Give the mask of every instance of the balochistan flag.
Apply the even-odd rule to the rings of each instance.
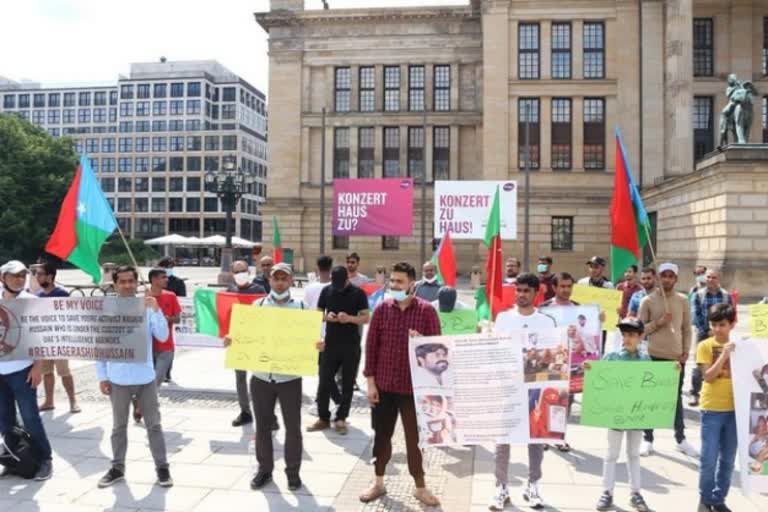
[[[456,287],[456,276],[457,268],[454,248],[450,236],[450,232],[447,230],[432,258],[432,262],[437,268],[437,277],[439,282],[452,287]]]
[[[281,243],[281,239],[278,222],[276,216],[273,216],[273,261],[275,264],[283,262],[283,252]]]
[[[76,170],[74,179],[63,201],[56,226],[45,248],[47,252],[68,261],[88,273],[97,285],[101,280],[101,269],[98,259],[100,250],[104,242],[118,226],[112,208],[105,197],[91,166],[89,158],[83,153],[80,158],[80,163]]]
[[[611,245],[610,249],[611,271],[611,280],[617,282],[629,266],[637,263],[641,256],[641,252],[648,241],[647,235],[650,230],[649,219],[638,190],[635,184],[632,171],[627,152],[624,146],[620,131],[617,126],[615,135],[616,143],[616,159],[614,183],[614,192],[610,209],[611,223]]]
[[[488,249],[488,253],[486,265],[486,283],[484,289],[484,302],[478,296],[477,308],[478,314],[481,319],[491,319],[497,312],[497,307],[503,300],[502,253],[502,244],[500,232],[500,196],[499,187],[497,186],[486,227],[484,242]]]
[[[218,292],[210,288],[197,288],[194,295],[194,303],[197,332],[214,336],[222,337],[228,334],[233,304],[250,304],[266,295],[261,294],[243,294],[227,292]]]

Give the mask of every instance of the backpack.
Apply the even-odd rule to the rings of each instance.
[[[31,437],[29,433],[19,426],[14,426],[3,438],[0,442],[0,464],[9,469],[11,473],[26,479],[30,479],[34,477],[43,461],[38,447]]]

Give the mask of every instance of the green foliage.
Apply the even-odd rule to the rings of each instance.
[[[122,241],[119,237],[113,237],[104,244],[101,251],[99,260],[101,264],[109,262],[121,265],[132,265],[133,263]],[[128,244],[139,265],[146,265],[148,261],[159,259],[160,255],[151,247],[146,245],[142,239],[129,239]]]
[[[0,114],[0,261],[19,259],[28,263],[36,260],[43,252],[44,247],[55,226],[62,201],[73,178],[78,160],[70,138],[56,139],[43,130],[13,114]]]

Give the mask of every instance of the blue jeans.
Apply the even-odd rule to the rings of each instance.
[[[25,429],[36,443],[44,460],[51,459],[51,448],[38,409],[36,389],[30,386],[27,379],[32,366],[7,375],[0,375],[0,434],[3,435],[10,431],[16,422],[16,403],[19,409]]]
[[[700,463],[699,491],[701,500],[704,504],[711,505],[723,504],[728,493],[732,478],[737,450],[737,432],[735,415],[733,411],[724,412],[701,410],[701,439],[702,447]]]

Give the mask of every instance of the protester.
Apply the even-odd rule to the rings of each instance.
[[[356,286],[361,286],[369,281],[367,277],[363,274],[358,272],[360,257],[356,252],[351,252],[346,257],[346,266],[350,282]]]
[[[265,293],[269,293],[271,289],[270,286],[270,282],[271,270],[274,264],[274,259],[270,256],[263,256],[259,262],[259,267],[260,271],[253,280],[253,284],[257,285],[264,289]],[[247,263],[246,268],[247,270]]]
[[[435,336],[441,334],[438,315],[429,303],[413,295],[416,275],[414,266],[402,261],[391,268],[389,296],[374,310],[366,341],[365,375],[368,383],[368,398],[372,408],[372,420],[375,432],[373,455],[375,459],[375,482],[360,495],[360,500],[365,503],[373,501],[386,494],[384,482],[385,471],[392,454],[392,438],[399,413],[404,431],[409,472],[415,482],[414,497],[426,506],[438,506],[441,502],[426,488],[421,450],[419,446],[418,429],[408,351],[409,336]]]
[[[630,299],[628,307],[627,316],[638,317],[641,300],[656,289],[656,270],[652,267],[646,267],[641,272],[640,282],[641,288],[634,293]]]
[[[554,279],[555,275],[551,270],[553,259],[549,256],[542,256],[538,258],[537,271],[540,282],[544,287],[544,299],[549,300],[555,296],[555,288]]]
[[[702,448],[699,480],[700,512],[730,512],[725,502],[730,487],[738,445],[731,372],[730,355],[737,347],[730,340],[730,334],[735,324],[736,312],[732,304],[721,303],[710,306],[708,317],[712,336],[700,342],[697,347],[696,360],[704,379],[701,397],[701,436]]]
[[[455,288],[446,285],[441,287],[438,291],[437,299],[431,303],[435,309],[442,313],[449,313],[455,310],[462,310],[471,309],[470,305],[458,300],[458,294]]]
[[[725,304],[732,305],[732,299],[729,293],[720,286],[720,272],[716,269],[708,269],[705,274],[706,284],[693,294],[692,299],[693,322],[697,330],[697,344],[711,336],[710,325],[708,319],[708,313],[713,305],[720,304]],[[699,396],[702,386],[703,379],[701,370],[698,366],[693,369],[691,380],[691,388],[689,406],[695,407],[699,405]]]
[[[534,330],[553,328],[557,326],[554,319],[538,310],[534,305],[534,300],[538,292],[540,283],[536,275],[529,273],[519,274],[516,280],[516,307],[498,314],[494,328],[495,332],[502,333],[520,329],[530,329]],[[539,508],[544,506],[544,501],[540,494],[538,482],[542,477],[542,466],[544,451],[544,444],[528,444],[528,480],[522,497],[532,508]],[[510,501],[508,486],[508,471],[510,459],[510,446],[506,444],[497,444],[495,450],[495,468],[496,490],[490,505],[490,510],[503,510],[505,505]]]
[[[422,270],[423,276],[421,280],[416,283],[415,294],[416,296],[429,302],[432,302],[437,299],[438,292],[441,286],[437,281],[435,264],[430,261],[428,261],[423,264]]]
[[[626,445],[627,465],[631,495],[630,504],[634,509],[640,512],[646,512],[650,510],[641,494],[641,469],[639,451],[642,438],[642,430],[629,430],[607,429],[608,450],[603,465],[603,487],[604,491],[597,504],[597,511],[613,510],[613,494],[616,477],[616,466],[619,456],[623,439],[626,437]],[[610,361],[650,361],[651,357],[641,347],[644,326],[642,322],[633,318],[625,318],[617,326],[621,332],[623,344],[619,351],[605,354],[602,359]],[[590,363],[585,361],[584,366],[588,372],[591,368]]]
[[[175,266],[173,258],[169,257],[163,257],[158,263],[159,268],[165,269],[167,277],[168,275],[167,289],[172,292],[178,297],[186,297],[186,287],[184,280],[175,275]]]
[[[100,391],[110,397],[113,417],[112,443],[113,457],[111,469],[98,481],[98,487],[104,488],[124,479],[126,454],[128,445],[127,430],[128,418],[132,396],[136,396],[143,415],[151,452],[156,468],[157,484],[162,487],[170,487],[174,484],[170,475],[164,436],[161,423],[155,371],[152,360],[153,344],[166,342],[169,337],[168,322],[160,309],[157,299],[149,293],[145,296],[147,329],[146,343],[147,355],[146,360],[141,362],[129,362],[97,361],[96,368]],[[119,266],[113,273],[113,281],[119,297],[132,298],[136,296],[138,284],[138,273],[133,266]]]
[[[156,384],[158,389],[165,379],[173,362],[175,351],[175,346],[173,334],[173,325],[180,322],[181,312],[181,307],[177,298],[173,292],[166,289],[169,280],[165,269],[158,268],[150,271],[148,276],[150,283],[150,295],[155,298],[161,311],[167,320],[169,333],[166,340],[153,339],[153,359],[156,375]]]
[[[505,266],[505,273],[504,284],[514,284],[517,277],[520,271],[521,264],[519,260],[515,257],[511,257],[506,260]]]
[[[45,396],[44,402],[38,406],[41,412],[55,409],[54,400],[55,379],[54,368],[60,379],[70,402],[70,413],[75,414],[81,412],[76,396],[74,382],[67,359],[60,359],[56,360],[44,360],[41,367]],[[70,297],[69,291],[55,285],[57,270],[54,264],[47,262],[40,265],[35,273],[36,280],[39,286],[37,296],[43,298]]]
[[[42,378],[41,371],[42,361],[23,360],[0,361],[0,437],[7,435],[16,423],[16,407],[18,407],[24,426],[39,450],[42,461],[33,479],[40,481],[50,479],[53,471],[51,447],[39,413],[36,392]],[[2,281],[2,289],[0,296],[3,300],[32,299],[37,298],[24,290],[28,272],[27,266],[17,260],[11,260],[0,267],[0,281]],[[10,472],[4,465],[0,477],[8,476]],[[1,324],[4,333],[9,327]]]
[[[597,256],[592,256],[586,263],[588,270],[588,275],[578,281],[578,284],[607,288],[614,288],[614,284],[603,275],[607,262],[603,257]]]
[[[551,298],[545,301],[538,306],[541,308],[556,306],[579,306],[577,302],[571,300],[572,290],[573,292],[574,278],[570,273],[564,272],[553,274],[552,283],[556,294]]]
[[[302,380],[301,376],[262,372],[253,372],[250,383],[250,387],[256,423],[256,454],[258,469],[250,484],[253,490],[261,489],[271,481],[274,464],[273,442],[271,430],[275,416],[275,403],[279,402],[285,428],[284,455],[288,487],[292,491],[297,491],[302,485],[300,470],[303,448],[301,426]],[[254,306],[294,309],[308,309],[304,302],[291,297],[290,288],[293,283],[293,272],[290,265],[279,262],[270,269],[270,292],[268,296],[254,301]],[[228,347],[232,340],[227,336],[224,340],[224,345]]]
[[[351,284],[345,267],[338,266],[333,269],[331,277],[331,285],[322,290],[317,306],[323,313],[326,324],[320,371],[320,381],[317,401],[319,419],[306,430],[310,432],[323,430],[330,427],[329,399],[334,388],[338,390],[335,378],[337,371],[341,368],[342,376],[341,401],[337,410],[334,425],[335,431],[344,436],[347,432],[346,420],[350,410],[356,374],[361,357],[360,334],[359,327],[369,322],[368,298],[363,290]]]
[[[237,260],[232,263],[231,268],[233,274],[234,284],[230,284],[226,292],[254,295],[265,295],[268,293],[262,284],[257,283],[258,278],[251,281],[248,264],[245,260]],[[236,387],[239,405],[241,412],[232,422],[232,427],[238,427],[249,424],[253,422],[247,377],[247,371],[243,370],[235,370],[236,378]],[[266,256],[260,260],[262,265],[267,265],[271,268],[271,258]],[[276,430],[279,428],[276,417],[275,422],[272,428]]]
[[[694,269],[693,273],[695,281],[694,285],[690,288],[688,295],[689,301],[693,301],[693,295],[702,288],[704,288],[706,284],[706,277],[707,267],[703,265],[697,265]]]
[[[622,301],[618,313],[620,319],[625,318],[629,313],[629,303],[633,295],[642,288],[641,284],[638,281],[638,265],[631,265],[624,271],[624,280],[617,285],[616,289],[622,292]]]
[[[679,272],[678,265],[671,263],[662,263],[659,267],[659,272],[661,287],[642,299],[639,312],[639,319],[645,324],[645,334],[648,339],[648,352],[654,361],[678,361],[683,368],[689,356],[691,337],[690,307],[687,298],[675,291]],[[698,457],[699,453],[685,438],[682,399],[681,395],[684,378],[684,371],[680,371],[678,394],[674,426],[677,450],[691,457]],[[654,430],[646,430],[640,452],[640,456],[647,456],[653,453]]]

